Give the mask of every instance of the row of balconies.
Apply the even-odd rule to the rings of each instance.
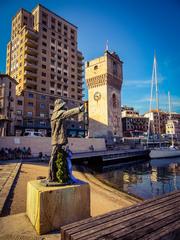
[[[25,46],[25,53],[27,53],[28,54],[36,57],[38,54],[38,50],[35,48],[33,48],[29,46]]]
[[[35,41],[39,40],[38,39],[38,32],[36,32],[30,29],[26,29],[25,36],[29,39]]]

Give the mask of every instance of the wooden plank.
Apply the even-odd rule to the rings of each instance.
[[[127,237],[127,233],[132,232],[132,234],[135,230],[143,228],[146,224],[154,223],[154,215],[153,218],[149,218],[149,217],[143,221],[139,221],[134,224],[134,222],[130,221],[123,225],[123,227],[121,230],[117,230],[119,229],[119,226],[116,226],[107,230],[93,234],[91,238],[91,235],[87,236],[84,238],[77,238],[80,240],[89,238],[88,239],[88,240],[103,239],[102,237],[104,236],[104,239],[109,239],[113,240],[118,239],[131,239]],[[166,217],[170,216],[171,215],[171,211],[167,211],[169,212],[158,214],[157,213],[156,220],[159,221],[160,221]],[[180,208],[178,213],[177,211],[176,214],[178,214],[178,217],[180,217]],[[77,239],[72,237],[71,239],[73,240]],[[132,239],[134,240],[134,238]]]
[[[176,221],[180,220],[180,212],[175,212],[175,214],[168,216],[160,221],[156,221],[156,217],[155,220],[155,221],[150,224],[145,226],[140,229],[135,229],[135,231],[134,231],[129,234],[127,234],[123,237],[121,237],[121,240],[125,240],[130,239],[136,240],[145,236],[150,233],[155,232],[158,236],[158,230],[162,228],[163,228],[167,230],[171,230],[169,228],[169,224],[175,223]],[[118,232],[117,235],[115,234],[113,239],[118,239],[119,237]],[[153,238],[152,238],[153,240],[155,239]]]
[[[100,223],[95,225],[91,223],[88,225],[86,225],[86,228],[79,226],[76,230],[77,233],[83,230],[85,231],[89,231],[87,235],[91,234],[93,231],[97,231],[100,229],[105,229],[116,224],[121,224],[119,223],[124,222],[125,219],[131,219],[131,218],[143,215],[155,210],[159,209],[163,207],[169,207],[170,204],[173,204],[179,201],[180,201],[180,196],[179,198],[175,198],[168,202],[164,202],[163,204],[159,204],[155,206],[154,205],[143,210],[140,207],[136,212],[124,215],[123,213],[122,217],[119,213],[118,217],[114,219],[113,218],[107,221],[103,221],[99,220],[98,223]],[[69,239],[72,234],[75,234],[75,232],[70,230],[66,233],[66,238]]]
[[[168,203],[166,206],[162,207],[159,208],[150,212],[149,213],[147,208],[146,214],[141,214],[141,211],[135,213],[130,215],[124,216],[123,219],[116,219],[115,221],[111,221],[107,223],[105,223],[100,226],[94,227],[75,234],[72,234],[70,239],[75,240],[77,239],[86,240],[88,235],[88,240],[93,240],[98,238],[96,237],[101,237],[110,234],[112,238],[114,232],[118,232],[118,238],[120,234],[123,235],[127,232],[128,234],[130,229],[134,230],[140,228],[145,224],[149,224],[157,219],[163,219],[163,218],[176,213],[177,211],[180,215],[179,211],[180,211],[179,199],[177,200],[176,198],[177,201],[173,203],[173,202],[169,205]],[[116,237],[116,233],[115,234]]]
[[[168,196],[170,197],[160,198],[158,202],[153,200],[147,204],[138,204],[130,208],[116,212],[115,211],[116,214],[109,215],[94,221],[92,221],[93,219],[85,224],[78,224],[80,225],[72,228],[73,229],[69,228],[68,230],[64,231],[64,239],[70,239],[70,235],[86,229],[90,228],[93,230],[92,231],[98,228],[98,227],[102,227],[102,224],[109,224],[113,225],[115,223],[112,221],[117,221],[119,222],[124,219],[123,217],[129,218],[127,219],[131,218],[131,214],[136,214],[132,216],[138,216],[140,210],[140,214],[143,214],[149,212],[167,205],[174,202],[179,201],[180,193],[179,194]],[[95,229],[93,228],[94,226],[95,228]]]
[[[133,206],[131,206],[125,209],[116,210],[99,216],[92,218],[90,218],[83,220],[61,227],[61,234],[62,240],[66,239],[65,238],[66,231],[71,230],[71,232],[76,232],[81,229],[81,230],[85,229],[91,226],[88,224],[92,223],[92,225],[96,226],[97,224],[101,224],[101,222],[109,221],[118,217],[121,215],[122,216],[132,213],[140,209],[142,210],[151,206],[159,204],[162,204],[167,201],[176,197],[180,196],[180,191],[176,191],[169,194],[164,195],[163,197],[161,196],[154,199],[144,201],[143,203],[139,203]]]
[[[162,238],[166,237],[166,239],[171,239],[171,238],[173,234],[173,238],[172,239],[180,239],[180,219],[176,220],[176,221],[171,223],[166,226],[159,229],[157,230],[159,231],[152,232],[148,234],[146,234],[143,238],[142,236],[141,240],[160,240]]]

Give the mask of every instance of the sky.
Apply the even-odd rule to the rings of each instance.
[[[1,36],[0,39],[0,72],[5,72],[6,50],[6,45],[10,38],[12,18],[20,8],[24,8],[30,11],[39,3],[40,3],[49,9],[72,23],[78,27],[78,48],[83,54],[86,61],[102,56],[104,53],[107,39],[109,44],[109,51],[115,51],[123,62],[123,83],[121,95],[121,104],[131,106],[142,113],[149,110],[150,89],[154,51],[156,52],[159,89],[160,107],[163,110],[168,110],[168,90],[171,94],[172,104],[172,111],[180,112],[180,17],[180,0],[79,0],[25,0],[7,0],[0,3],[1,14],[0,29]],[[85,99],[87,99],[87,89],[85,85]]]

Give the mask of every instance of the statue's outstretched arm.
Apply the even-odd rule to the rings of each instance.
[[[65,118],[63,119],[68,118],[79,113],[80,113],[80,108],[78,107],[76,108],[74,108],[63,112],[61,116],[61,118]]]

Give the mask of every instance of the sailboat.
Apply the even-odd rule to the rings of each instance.
[[[154,149],[151,149],[150,154],[150,158],[163,158],[176,157],[180,156],[180,149],[176,148],[174,145],[173,133],[171,133],[171,146],[169,147],[162,147],[161,140],[161,131],[160,120],[159,101],[158,86],[157,71],[157,67],[156,56],[154,55],[153,69],[152,76],[151,87],[150,106],[150,113],[152,110],[153,90],[153,87],[155,83],[156,93],[156,105],[158,116],[158,124],[159,140],[159,147]],[[171,103],[170,94],[168,91],[169,113],[169,119],[172,120],[171,113]],[[149,119],[148,129],[147,146],[148,146],[150,135],[150,117]]]

